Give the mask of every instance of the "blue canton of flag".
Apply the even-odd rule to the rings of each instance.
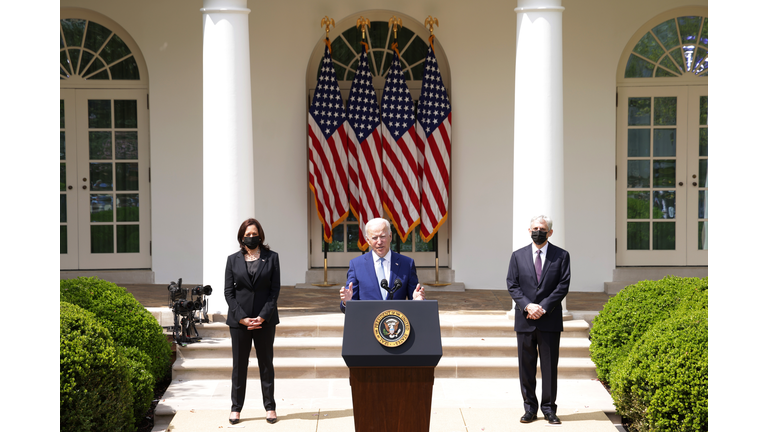
[[[446,90],[443,84],[434,53],[429,47],[424,67],[422,87],[418,107],[418,117],[427,137],[442,123],[451,112],[451,108]]]
[[[404,135],[407,130],[413,126],[415,122],[414,107],[413,100],[405,80],[400,61],[398,56],[394,55],[390,69],[387,77],[382,100],[382,124],[387,127],[394,138],[398,139]]]
[[[339,86],[336,79],[336,74],[330,54],[326,48],[321,72],[310,109],[310,114],[320,128],[326,139],[329,139],[345,121],[345,110]]]
[[[350,95],[348,103],[348,115],[349,123],[358,141],[363,142],[373,131],[378,126],[380,121],[378,104],[375,92],[372,83],[372,78],[369,67],[366,51],[361,54],[359,65],[350,91]]]

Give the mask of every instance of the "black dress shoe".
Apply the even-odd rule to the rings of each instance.
[[[538,419],[535,413],[528,411],[526,411],[524,415],[521,417],[520,422],[523,423],[529,423]]]
[[[240,419],[236,419],[230,418],[229,420],[230,424],[234,425],[238,423],[239,423]]]
[[[559,418],[553,413],[544,413],[544,416],[546,420],[547,420],[549,424],[561,424],[561,422]]]
[[[266,421],[271,424],[275,424],[277,422],[277,418],[275,417],[273,418],[266,418]]]

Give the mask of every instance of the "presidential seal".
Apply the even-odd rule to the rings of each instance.
[[[410,333],[410,324],[406,316],[397,310],[387,310],[380,313],[375,320],[373,328],[375,337],[383,346],[390,347],[396,347],[402,345],[407,339]]]

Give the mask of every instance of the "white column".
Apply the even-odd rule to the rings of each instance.
[[[209,313],[227,313],[227,307],[223,292],[226,257],[238,249],[237,231],[242,221],[254,215],[254,177],[249,35],[247,0],[204,0],[202,9],[204,30],[203,41],[203,246],[203,282],[213,287],[213,293],[209,301]]]
[[[527,233],[531,217],[544,213],[552,219],[554,232],[551,241],[561,247],[566,247],[564,224],[563,106],[562,19],[564,8],[561,0],[517,0],[517,25],[515,79],[513,202],[512,228],[513,248],[517,249],[532,242]]]

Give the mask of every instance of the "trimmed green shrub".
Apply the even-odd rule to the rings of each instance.
[[[126,359],[129,371],[129,376],[133,391],[134,404],[133,413],[137,425],[139,424],[150,407],[154,396],[154,392],[155,380],[151,374],[146,368],[146,365],[150,363],[150,359],[146,354],[135,347],[125,347],[117,346],[117,352]]]
[[[145,366],[156,382],[162,379],[168,371],[170,362],[171,348],[162,328],[155,319],[129,292],[113,283],[93,277],[89,278],[81,277],[76,279],[62,280],[60,284],[60,300],[76,304],[94,313],[101,322],[109,331],[117,344],[124,347],[134,347],[146,354],[149,361]]]
[[[61,301],[60,306],[60,430],[77,432],[90,431],[128,431],[135,430],[133,412],[133,391],[131,387],[129,367],[124,357],[119,354],[108,330],[96,319],[95,315],[78,306]]]
[[[594,319],[590,337],[591,341],[590,348],[591,357],[596,366],[598,378],[612,387],[612,368],[623,362],[635,344],[653,325],[670,317],[680,303],[688,301],[701,301],[702,296],[705,300],[708,283],[707,278],[685,278],[668,276],[658,281],[642,281],[625,288],[607,302],[602,310]]]
[[[623,362],[616,367],[612,375],[612,395],[618,413],[631,421],[630,430],[639,432],[652,431],[707,431],[708,419],[708,311],[696,304],[692,307],[682,307],[670,318],[656,324],[643,335]]]

